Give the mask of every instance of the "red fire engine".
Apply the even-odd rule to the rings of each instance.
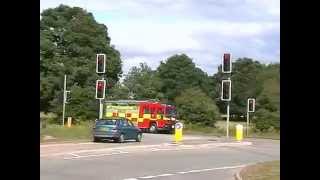
[[[149,132],[154,133],[161,131],[173,132],[176,119],[176,110],[175,106],[161,103],[156,101],[146,101],[124,100],[117,101],[105,101],[104,116],[108,118],[115,117],[124,117],[130,120],[141,129],[145,132]]]

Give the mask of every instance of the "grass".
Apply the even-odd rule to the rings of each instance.
[[[216,126],[217,127],[206,127],[194,124],[185,124],[184,133],[187,134],[211,135],[220,137],[221,136],[225,136],[226,134],[226,121],[217,121]],[[275,131],[267,132],[254,132],[253,128],[249,131],[249,135],[248,138],[263,138],[280,140],[280,133]],[[245,131],[246,123],[244,122],[236,122],[230,121],[229,128],[229,136],[235,136],[236,127],[237,123],[243,125],[244,129],[244,137],[245,135]]]
[[[91,139],[91,128],[92,126],[88,123],[83,123],[80,125],[73,125],[73,126],[69,128],[67,127],[63,127],[60,125],[50,124],[45,128],[41,128],[40,131],[40,142],[45,142],[56,141],[54,142],[60,141],[64,141],[73,140],[71,141],[78,140],[87,140]],[[45,140],[45,138],[46,136],[50,136],[54,138],[55,139],[49,140]]]
[[[280,162],[279,160],[277,161],[273,161],[261,163],[259,163],[255,165],[249,166],[245,168],[240,172],[240,176],[241,176],[243,180],[280,180]]]

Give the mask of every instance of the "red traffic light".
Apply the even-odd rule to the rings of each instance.
[[[105,87],[106,81],[104,80],[97,80],[96,85],[96,99],[104,99],[105,97]]]
[[[222,72],[225,73],[231,73],[232,65],[231,59],[231,55],[229,53],[225,53],[223,56]]]

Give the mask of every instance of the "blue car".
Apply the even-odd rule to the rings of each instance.
[[[102,140],[102,139],[113,140],[117,142],[123,143],[125,140],[129,140],[132,139],[138,141],[136,142],[141,142],[142,138],[142,131],[138,128],[130,121],[124,118],[113,118],[109,119],[102,119],[96,120],[95,125],[93,129],[93,140],[94,142],[98,142]]]

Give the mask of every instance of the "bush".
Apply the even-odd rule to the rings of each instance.
[[[259,109],[256,113],[256,119],[254,119],[255,123],[257,129],[261,131],[265,131],[267,130],[274,129],[279,130],[280,128],[280,115],[279,111],[271,112],[265,109]]]
[[[179,95],[175,100],[178,114],[180,119],[184,119],[187,123],[192,123],[200,125],[208,126],[213,127],[217,119],[220,117],[218,109],[214,101],[209,97],[199,88],[192,88],[186,90]]]

